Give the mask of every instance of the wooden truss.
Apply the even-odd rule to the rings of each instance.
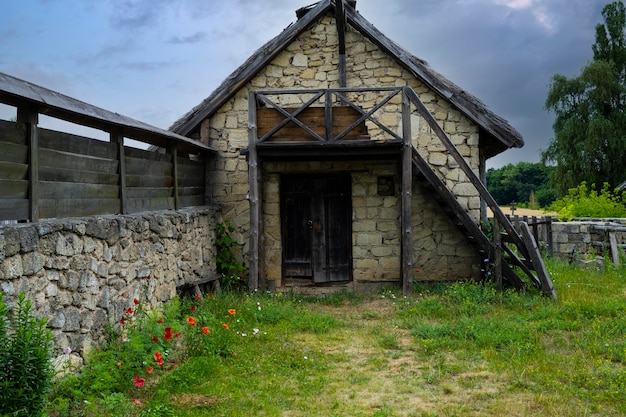
[[[402,283],[404,294],[412,294],[412,234],[411,215],[412,185],[414,180],[433,191],[432,195],[446,213],[494,270],[494,278],[500,287],[504,281],[515,287],[531,284],[541,289],[545,295],[554,298],[556,294],[536,243],[526,223],[520,222],[517,230],[501,210],[482,182],[452,142],[447,134],[412,89],[406,87],[352,89],[249,91],[249,146],[248,151],[250,215],[250,264],[249,287],[256,288],[262,287],[263,267],[260,256],[263,252],[263,232],[261,190],[262,182],[260,166],[263,159],[296,156],[305,159],[338,156],[364,157],[376,155],[394,155],[399,158],[402,169],[401,206]],[[482,199],[494,214],[494,236],[491,240],[475,222],[433,168],[412,144],[411,116],[416,113],[426,123],[475,188]],[[401,103],[401,130],[395,126],[388,126],[377,118],[376,112],[392,101]],[[349,98],[351,94],[359,95],[369,93],[382,95],[379,101],[369,109],[363,109],[356,100]],[[299,95],[301,104],[295,108],[281,105],[280,98],[286,95]],[[385,133],[385,140],[368,138],[365,122]],[[339,117],[349,117],[340,123],[335,120]]]

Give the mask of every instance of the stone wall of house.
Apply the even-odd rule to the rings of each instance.
[[[398,168],[396,162],[382,162],[368,163],[361,161],[345,161],[323,162],[274,162],[265,164],[266,184],[264,191],[264,213],[266,274],[268,279],[276,281],[277,286],[282,286],[281,267],[282,249],[280,215],[280,173],[322,172],[329,173],[336,172],[343,173],[350,172],[352,185],[352,246],[353,280],[354,285],[365,286],[374,282],[379,284],[383,282],[397,284],[400,280],[400,209]],[[377,191],[377,180],[378,176],[393,177],[396,190],[392,196],[380,196]]]
[[[248,193],[248,169],[245,156],[239,152],[248,147],[248,109],[247,96],[249,90],[292,89],[322,89],[338,87],[338,39],[334,18],[330,14],[301,35],[241,89],[208,120],[203,123],[197,135],[219,152],[207,174],[212,186],[211,200],[222,205],[224,218],[229,219],[237,231],[236,238],[243,246],[244,257],[248,252],[249,206],[246,201]],[[378,47],[349,27],[346,36],[346,75],[348,87],[382,87],[411,86],[448,134],[476,172],[479,168],[478,127],[391,58]],[[459,198],[462,204],[478,222],[480,214],[480,202],[477,192],[444,149],[425,122],[415,115],[411,124],[415,145]],[[394,131],[401,132],[400,97],[396,97],[377,113],[377,117]],[[447,266],[433,271],[432,278],[450,279],[469,275],[468,271],[458,275]],[[358,97],[358,104],[367,109],[372,107],[381,94],[367,93]],[[266,269],[273,278],[279,265],[278,252],[272,251],[270,264]],[[357,262],[355,258],[355,268],[370,264],[368,275],[377,275],[378,262],[372,261]],[[378,140],[384,132],[368,121],[369,135]],[[283,97],[281,104],[286,106],[301,103],[303,98]],[[428,265],[439,265],[435,256],[430,255]],[[423,212],[422,218],[440,217]],[[266,230],[266,240],[272,240],[271,232]],[[418,244],[421,249],[429,247],[430,243]],[[431,220],[419,221],[427,228]],[[355,249],[366,254],[371,249]],[[456,251],[465,253],[466,249],[460,248]],[[271,214],[277,214],[273,205]],[[452,241],[461,243],[455,236]],[[417,197],[427,201],[427,196]],[[444,221],[437,221],[437,228]],[[451,250],[446,249],[446,258]],[[443,242],[451,240],[442,237]]]
[[[126,309],[133,306],[133,299],[137,298],[153,309],[176,296],[177,287],[215,274],[215,225],[220,212],[214,207],[197,207],[173,211],[146,212],[128,215],[42,220],[38,223],[0,226],[0,289],[6,302],[11,303],[21,291],[32,301],[35,314],[39,317],[46,317],[54,338],[55,351],[59,356],[68,346],[78,358],[103,336],[106,323],[117,323]]]

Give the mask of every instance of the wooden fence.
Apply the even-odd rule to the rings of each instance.
[[[49,218],[128,213],[151,210],[174,209],[205,204],[205,161],[178,156],[175,146],[167,154],[123,146],[123,140],[107,142],[66,133],[36,127],[36,142],[29,139],[30,124],[0,120],[0,220],[27,221],[36,221],[40,218]]]

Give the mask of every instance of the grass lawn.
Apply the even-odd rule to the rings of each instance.
[[[49,416],[505,416],[623,416],[626,412],[626,269],[609,267],[604,274],[581,270],[556,260],[547,261],[559,298],[555,303],[535,293],[496,292],[493,286],[470,283],[416,287],[415,297],[405,298],[398,292],[388,291],[369,296],[341,294],[320,299],[293,295],[250,294],[224,294],[172,303],[159,315],[135,310],[127,323],[109,331],[108,343],[100,348],[81,372],[58,379],[48,407]]]

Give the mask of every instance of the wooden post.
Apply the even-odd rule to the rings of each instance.
[[[172,159],[173,168],[172,171],[173,187],[174,207],[177,211],[180,207],[180,202],[178,184],[179,173],[177,145],[175,143],[170,146],[170,152]]]
[[[127,214],[128,212],[127,190],[126,181],[126,166],[125,159],[124,138],[122,133],[118,130],[110,131],[110,139],[112,143],[116,143],[118,148],[118,172],[119,178],[118,182],[120,189],[119,195],[120,201],[120,214]]]
[[[535,241],[526,222],[519,223],[519,228],[522,238],[526,244],[526,246],[529,250],[530,260],[532,263],[534,271],[535,270],[543,292],[543,294],[556,300],[557,296],[548,272],[542,259],[539,250]]]
[[[548,245],[548,251],[550,256],[554,255],[553,237],[552,230],[552,218],[553,217],[550,216],[546,217],[546,238]]]
[[[494,218],[493,223],[494,250],[494,278],[496,282],[497,290],[498,292],[502,292],[503,288],[502,277],[502,244],[501,239],[500,228],[498,220]]]
[[[255,92],[249,90],[248,97],[248,161],[249,199],[250,209],[249,272],[248,286],[251,291],[259,288],[259,265],[260,261],[259,246],[259,228],[260,224],[259,205],[258,158],[256,145],[257,137],[256,108]]]
[[[333,96],[331,91],[327,90],[325,94],[325,129],[326,133],[325,138],[329,142],[334,140],[332,128],[333,122],[332,124],[333,105],[332,100]]]
[[[609,239],[611,252],[613,260],[614,263],[616,267],[620,267],[619,251],[617,243],[616,234],[615,230],[610,230],[609,233]]]
[[[402,122],[403,138],[404,142],[403,146],[401,159],[402,175],[401,220],[402,236],[402,269],[401,273],[403,286],[403,293],[408,296],[413,294],[412,259],[412,224],[411,220],[412,206],[412,150],[411,135],[410,102],[404,87],[402,95]]]
[[[338,46],[339,58],[338,62],[339,82],[339,88],[346,88],[346,60],[345,43],[346,21],[346,16],[344,10],[343,0],[335,0],[336,8],[336,24],[338,35]]]
[[[539,227],[538,223],[537,218],[536,216],[532,216],[531,219],[531,223],[533,235],[538,245],[539,243],[539,233],[538,229]]]
[[[38,134],[38,112],[30,108],[18,107],[17,116],[17,121],[24,123],[26,127],[26,142],[28,147],[29,157],[29,191],[28,195],[29,199],[29,218],[31,222],[38,222],[39,218],[38,199],[39,201],[39,179],[38,175],[39,169],[39,157]]]

